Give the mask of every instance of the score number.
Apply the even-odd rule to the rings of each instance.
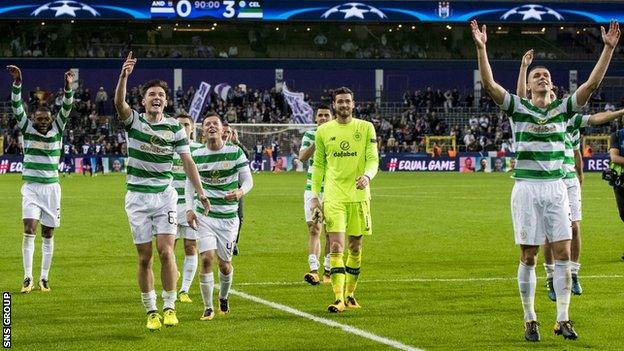
[[[234,7],[235,5],[235,0],[211,1],[195,1],[192,3],[188,0],[179,0],[176,5],[176,12],[178,16],[184,18],[188,17],[191,13],[193,9],[204,10],[215,10],[224,7],[224,11],[221,15],[226,18],[230,18],[234,17],[236,12]]]

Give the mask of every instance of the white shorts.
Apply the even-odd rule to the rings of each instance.
[[[196,231],[189,226],[177,225],[177,230],[176,239],[180,239],[197,240],[197,231]]]
[[[561,180],[551,181],[529,181],[517,180],[512,190],[511,203],[511,208],[516,244],[536,246],[544,244],[546,238],[550,243],[572,239],[571,224],[569,216],[570,208],[566,186]]]
[[[24,183],[21,189],[22,199],[22,219],[36,219],[43,225],[47,227],[56,228],[60,226],[60,215],[61,189],[59,183],[44,184],[40,183]]]
[[[579,180],[575,176],[575,178],[564,179],[563,181],[567,188],[568,196],[570,204],[570,221],[582,221],[582,215],[581,188]]]
[[[200,254],[210,250],[216,250],[219,258],[224,261],[231,261],[233,250],[238,232],[239,224],[239,217],[222,219],[220,218],[213,218],[197,213],[198,223],[197,238],[197,246]]]
[[[125,207],[135,244],[141,244],[150,242],[155,234],[166,234],[175,235],[177,232],[177,192],[173,187],[169,187],[161,193],[147,193],[128,191],[125,198]]]
[[[306,222],[312,222],[312,218],[313,216],[310,205],[310,201],[313,196],[313,193],[309,190],[305,190],[304,195],[304,206],[305,218]],[[323,201],[323,193],[319,193],[319,200],[321,204]]]
[[[177,206],[178,219],[177,220],[178,222],[176,239],[180,239],[180,238],[192,240],[197,240],[197,232],[189,226],[186,217],[186,204]]]

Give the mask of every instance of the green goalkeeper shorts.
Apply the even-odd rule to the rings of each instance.
[[[372,235],[372,226],[370,212],[370,206],[369,201],[355,202],[332,202],[326,201],[323,205],[323,209],[326,231],[328,233],[335,233],[340,232],[350,236]]]

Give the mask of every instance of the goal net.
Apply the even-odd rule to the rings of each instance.
[[[439,156],[445,154],[451,155],[456,153],[456,136],[426,136],[425,140],[426,148],[426,152],[430,154],[435,156]],[[440,153],[439,155],[435,155],[436,153]],[[449,151],[453,151],[450,154]]]
[[[584,136],[582,144],[582,153],[589,148],[591,153],[608,153],[610,146],[610,137],[607,135],[594,135],[590,136]]]
[[[249,153],[249,157],[251,164],[253,170],[275,170],[275,164],[279,162],[280,170],[289,171],[303,171],[308,167],[297,160],[302,138],[305,132],[316,129],[316,124],[230,124],[230,127],[236,130],[240,142],[246,149]],[[256,149],[260,144],[262,148],[263,161],[261,166],[256,158]],[[197,130],[197,140],[201,140],[201,131]],[[273,155],[277,152],[277,158]]]

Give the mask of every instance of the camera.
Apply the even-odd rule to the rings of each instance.
[[[608,169],[603,171],[602,175],[602,179],[608,182],[610,186],[617,187],[619,187],[624,186],[624,174],[618,174],[617,170],[612,169]]]

